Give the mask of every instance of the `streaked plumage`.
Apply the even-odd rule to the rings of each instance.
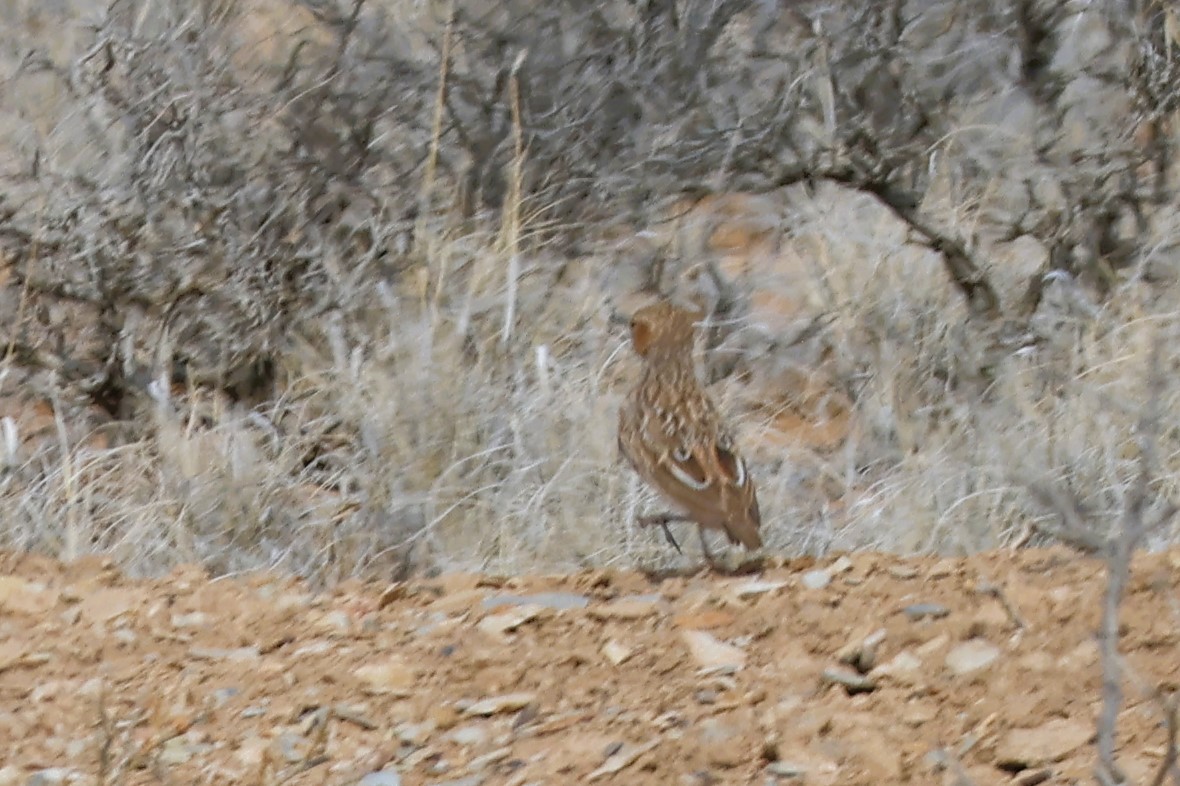
[[[641,477],[677,507],[682,517],[698,523],[707,560],[712,561],[702,534],[705,528],[723,531],[731,542],[753,550],[763,545],[759,531],[761,519],[754,483],[714,405],[698,381],[693,361],[694,324],[702,315],[664,301],[638,310],[631,320],[632,346],[644,362],[640,380],[619,411],[619,448]],[[666,524],[670,517],[653,517],[648,523]]]

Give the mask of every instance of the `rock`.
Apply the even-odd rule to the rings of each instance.
[[[846,572],[852,569],[853,563],[851,559],[846,555],[841,555],[829,568],[829,570],[832,575],[838,575]]]
[[[617,667],[628,659],[633,653],[632,649],[612,639],[607,641],[603,646],[602,651],[607,660]]]
[[[903,609],[903,613],[912,620],[917,621],[928,618],[933,619],[937,619],[945,617],[950,614],[950,610],[945,606],[935,603],[918,603],[907,606]]]
[[[693,630],[685,630],[680,633],[689,649],[691,655],[699,667],[704,669],[725,668],[739,669],[744,666],[747,658],[746,653],[738,647],[725,643],[705,632]]]
[[[16,786],[23,778],[23,772],[17,768],[10,765],[0,767],[0,786]]]
[[[194,659],[215,661],[224,660],[234,662],[240,662],[258,660],[260,656],[259,650],[255,647],[228,648],[194,647],[189,650],[189,656]]]
[[[197,611],[191,613],[181,614],[175,614],[171,615],[171,626],[178,628],[187,628],[204,627],[208,624],[210,619],[208,615],[203,612]]]
[[[481,774],[476,774],[467,777],[456,779],[435,782],[432,786],[482,786],[486,777]]]
[[[657,739],[640,745],[623,745],[616,751],[609,755],[604,763],[587,776],[587,781],[594,781],[605,776],[616,773],[630,765],[645,753],[653,749],[660,743]]]
[[[746,599],[750,597],[773,592],[787,586],[788,582],[784,581],[748,580],[736,584],[729,587],[729,593],[734,597],[738,599]]]
[[[356,786],[401,786],[401,778],[399,773],[395,770],[389,768],[378,771],[369,773],[364,776],[357,782]]]
[[[948,668],[957,675],[963,675],[984,668],[989,665],[999,657],[1002,652],[999,648],[983,639],[975,638],[962,643],[952,648],[947,654],[945,662]]]
[[[735,618],[731,613],[717,609],[707,609],[702,611],[686,613],[677,615],[673,621],[678,628],[701,630],[723,627],[732,623]]]
[[[544,592],[520,596],[510,595],[494,595],[484,599],[482,604],[484,608],[489,610],[503,606],[536,606],[558,610],[578,609],[585,608],[589,603],[589,598],[585,595],[575,593],[557,592]]]
[[[129,591],[117,589],[96,589],[85,594],[79,606],[82,618],[91,623],[105,623],[131,611],[138,605],[138,599]]]
[[[417,671],[395,655],[383,661],[366,664],[355,669],[353,673],[365,686],[368,692],[376,694],[392,694],[404,696],[409,695],[415,683],[417,676]]]
[[[843,686],[849,694],[871,692],[877,688],[875,680],[852,669],[841,667],[831,667],[824,670],[821,675],[821,679],[826,682]]]
[[[478,746],[486,742],[489,736],[488,730],[481,725],[473,724],[469,724],[457,727],[447,734],[447,738],[462,746]]]
[[[280,734],[273,743],[273,748],[279,759],[290,763],[305,761],[309,755],[310,747],[310,740],[296,733],[287,731]]]
[[[1093,724],[1067,718],[1057,718],[1037,727],[1011,729],[996,746],[995,765],[1004,770],[1019,771],[1047,765],[1061,760],[1074,751],[1089,742],[1094,733]]]
[[[808,768],[805,764],[791,761],[775,761],[767,765],[766,771],[771,775],[780,778],[802,778],[807,774]]]
[[[1015,786],[1038,786],[1051,778],[1053,773],[1052,769],[1039,769],[1035,770],[1028,770],[1021,772],[1012,779]]]
[[[395,734],[399,740],[405,743],[416,747],[420,747],[426,744],[434,728],[433,724],[427,722],[425,723],[404,723],[399,725],[395,730]]]
[[[914,567],[909,565],[900,564],[898,565],[893,565],[888,568],[888,573],[893,577],[902,580],[907,580],[915,578],[918,574],[918,570]]]
[[[156,755],[159,761],[163,764],[173,766],[185,763],[192,758],[193,752],[186,737],[182,735],[166,740]]]
[[[489,766],[505,760],[511,756],[512,750],[508,747],[502,747],[472,759],[467,765],[468,770],[472,772],[477,772],[488,768]]]
[[[741,743],[739,730],[733,723],[714,717],[703,719],[698,727],[697,736],[698,743],[707,763],[711,766],[723,768],[733,768],[743,763],[749,757],[749,753]]]
[[[813,590],[818,590],[827,587],[831,581],[831,575],[828,571],[820,569],[814,569],[806,572],[801,578],[801,583],[806,589]]]
[[[858,642],[850,642],[837,652],[837,658],[840,662],[853,667],[862,674],[867,673],[873,669],[876,664],[878,650],[887,635],[884,628],[875,631]]]
[[[464,709],[464,714],[471,716],[487,716],[520,710],[534,702],[536,698],[535,694],[522,692],[486,698],[472,704]]]
[[[0,576],[0,611],[16,614],[37,615],[46,613],[57,603],[59,595],[54,591],[50,591],[42,584],[29,582],[14,576]]]
[[[520,626],[535,619],[545,607],[535,605],[524,605],[512,607],[500,612],[488,615],[478,623],[477,629],[492,636],[501,637],[506,633],[514,631]]]
[[[74,772],[66,768],[47,768],[39,770],[31,774],[25,782],[25,786],[56,786],[67,782],[74,776]]]
[[[609,603],[592,607],[589,612],[591,616],[597,619],[614,619],[633,620],[651,616],[659,611],[659,604],[663,601],[660,595],[639,595],[616,599]]]

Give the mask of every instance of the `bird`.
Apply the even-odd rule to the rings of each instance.
[[[762,548],[761,517],[754,481],[717,409],[698,379],[693,357],[696,324],[704,317],[703,312],[663,300],[636,310],[630,321],[631,346],[643,362],[639,380],[620,407],[618,421],[618,448],[640,477],[676,507],[676,512],[639,518],[641,526],[660,525],[670,544],[681,551],[666,524],[675,521],[692,521],[697,524],[702,550],[710,568],[719,569],[705,537],[706,528],[723,532],[730,542],[751,550]]]

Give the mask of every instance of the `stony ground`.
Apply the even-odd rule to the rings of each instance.
[[[320,594],[289,578],[269,574],[219,581],[189,568],[155,581],[130,580],[96,557],[68,565],[28,555],[0,555],[0,784],[109,783],[390,784],[717,784],[1092,783],[1093,731],[1099,695],[1099,662],[1094,636],[1104,582],[1103,564],[1060,550],[1034,550],[945,559],[858,554],[768,567],[757,575],[654,578],[633,572],[603,571],[556,577],[446,576],[387,586],[348,584]],[[1122,762],[1135,783],[1149,782],[1167,750],[1155,688],[1174,689],[1179,681],[1177,575],[1180,550],[1140,558],[1124,610],[1127,703],[1119,725]]]

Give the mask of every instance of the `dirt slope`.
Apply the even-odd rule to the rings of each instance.
[[[25,555],[0,555],[0,784],[110,783],[412,784],[1021,783],[1090,781],[1099,675],[1095,637],[1104,566],[1060,549],[948,559],[904,559],[872,554],[794,562],[747,577],[692,576],[655,581],[633,572],[599,571],[564,577],[440,577],[389,587],[352,584],[319,595],[287,577],[264,576],[212,581],[193,568],[153,581],[129,580],[97,558],[68,565]],[[1176,686],[1179,671],[1175,552],[1140,558],[1123,616],[1129,672],[1120,741],[1124,766],[1138,780],[1158,768],[1166,747],[1159,708],[1147,691]]]

